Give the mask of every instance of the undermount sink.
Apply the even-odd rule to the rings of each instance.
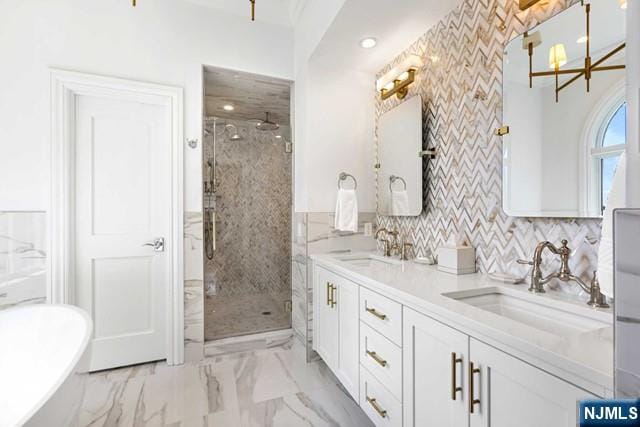
[[[370,266],[374,263],[379,263],[393,265],[400,265],[401,261],[397,259],[373,254],[363,254],[359,255],[354,255],[346,256],[339,258],[340,261],[348,263],[351,265],[359,266],[363,266],[365,267]]]
[[[602,311],[595,311],[586,305],[583,307],[551,298],[508,289],[492,287],[472,290],[447,293],[442,295],[526,325],[555,335],[566,336],[588,332],[611,326],[612,322],[612,314]]]

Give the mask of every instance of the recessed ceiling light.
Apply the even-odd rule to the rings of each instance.
[[[230,104],[226,104],[228,105],[224,105],[223,108],[226,111],[232,111],[234,110],[234,106]]]
[[[374,47],[377,45],[377,41],[375,38],[371,37],[366,37],[368,38],[365,38],[360,41],[360,45],[362,48],[369,49]]]
[[[280,135],[276,135],[275,138],[280,139],[283,137]]]
[[[587,36],[583,36],[576,40],[578,41],[575,41],[579,44],[583,44],[587,42],[588,41],[588,37]]]

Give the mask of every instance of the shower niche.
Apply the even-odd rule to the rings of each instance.
[[[291,83],[287,81],[221,69],[204,67],[205,104],[203,157],[205,340],[210,341],[291,328],[291,227],[292,205],[292,165],[290,121],[290,103]]]

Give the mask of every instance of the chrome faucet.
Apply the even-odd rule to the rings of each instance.
[[[531,280],[529,291],[535,293],[542,293],[546,292],[543,286],[553,279],[557,279],[566,283],[571,281],[575,282],[586,292],[590,295],[589,305],[600,308],[608,308],[609,306],[606,302],[606,297],[601,293],[598,279],[595,271],[590,285],[588,285],[580,278],[572,274],[569,264],[569,259],[571,252],[567,240],[562,240],[560,249],[548,241],[544,241],[537,244],[534,254],[533,261],[521,260],[517,260],[518,264],[532,265]],[[543,277],[541,269],[542,255],[545,249],[549,249],[553,253],[560,256],[561,264],[559,271]]]

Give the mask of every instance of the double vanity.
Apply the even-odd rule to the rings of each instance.
[[[352,254],[347,256],[313,255],[314,329],[314,348],[376,426],[489,426],[495,427],[576,425],[577,403],[580,399],[612,397],[613,385],[613,333],[611,309],[593,309],[582,301],[557,293],[534,294],[527,291],[527,285],[509,285],[495,282],[481,274],[457,276],[438,271],[436,267],[372,254]]]

